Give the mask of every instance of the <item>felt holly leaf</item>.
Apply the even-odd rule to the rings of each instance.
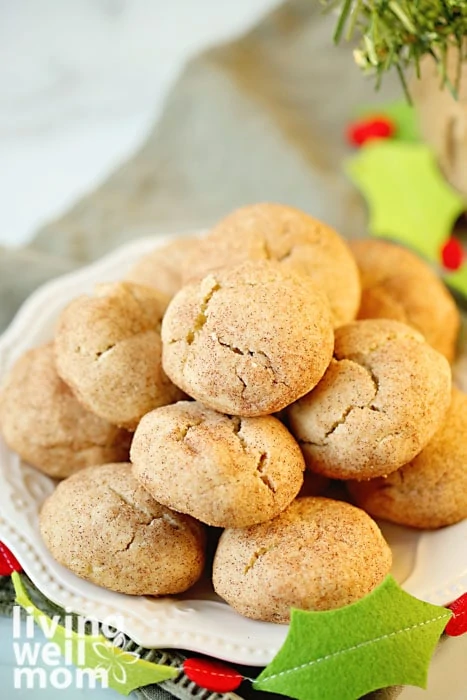
[[[394,141],[372,141],[346,162],[346,172],[361,191],[367,202],[370,216],[369,229],[373,235],[392,239],[403,243],[429,260],[438,262],[440,248],[450,235],[456,220],[464,210],[465,206],[461,196],[446,183],[438,169],[434,156],[427,145]]]
[[[421,138],[415,110],[406,100],[399,100],[388,103],[364,106],[358,110],[358,118],[368,119],[375,116],[383,116],[390,119],[394,123],[396,128],[393,138],[399,141],[414,142],[419,142]]]
[[[389,575],[382,584],[360,601],[339,609],[323,612],[292,611],[289,633],[279,653],[254,682],[254,689],[278,693],[301,700],[354,700],[374,690],[393,685],[416,685],[425,688],[430,660],[440,636],[452,614],[449,610],[423,602],[404,592]]]
[[[49,643],[54,644],[64,657],[80,668],[92,671],[105,687],[110,687],[123,695],[129,695],[133,690],[146,685],[163,681],[177,676],[179,671],[169,666],[159,665],[140,659],[137,655],[123,650],[110,642],[102,635],[82,635],[58,625],[57,620],[50,618],[32,604],[28,597],[18,573],[13,573],[12,578],[16,595],[16,602],[31,615],[47,637]]]

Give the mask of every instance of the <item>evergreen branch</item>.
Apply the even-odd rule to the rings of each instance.
[[[339,42],[343,31],[348,19],[348,17],[352,8],[352,0],[344,0],[340,16],[339,17],[334,34],[334,40],[337,44]]]
[[[355,60],[364,72],[375,75],[377,84],[380,84],[384,73],[395,68],[400,76],[406,90],[405,71],[413,67],[419,76],[420,60],[428,54],[436,61],[440,75],[442,86],[448,88],[456,97],[461,75],[462,63],[465,58],[464,39],[467,35],[467,0],[320,0],[324,5],[338,10],[339,16],[334,35],[334,42],[339,42],[344,34],[348,40],[359,38],[358,48],[354,52]],[[448,52],[453,47],[460,53],[455,76],[448,76],[446,64]]]

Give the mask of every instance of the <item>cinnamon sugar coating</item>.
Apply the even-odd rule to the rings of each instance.
[[[64,478],[85,467],[110,461],[115,462],[128,460],[131,436],[128,432],[113,425],[84,408],[75,397],[70,389],[59,377],[55,365],[53,343],[29,350],[20,357],[7,375],[0,394],[0,430],[7,444],[27,462],[53,478]]]
[[[456,523],[467,518],[467,396],[454,387],[452,397],[452,401],[442,425],[427,445],[415,458],[387,477],[361,482],[349,482],[348,486],[351,494],[358,505],[373,516],[411,527],[425,529],[435,529]]]
[[[232,212],[217,224],[192,252],[185,267],[185,282],[204,277],[208,273],[220,267],[237,265],[247,260],[275,260],[285,269],[308,276],[322,289],[330,304],[333,322],[335,327],[349,322],[356,317],[360,300],[360,281],[357,267],[346,243],[331,227],[300,210],[286,205],[270,203],[260,203],[243,207]]]
[[[128,281],[152,287],[171,298],[180,290],[184,283],[184,278],[188,273],[185,269],[191,256],[199,246],[199,239],[192,236],[178,237],[164,246],[160,246],[145,255],[132,266],[125,279]]]
[[[80,577],[111,590],[132,595],[169,595],[185,591],[197,581],[203,570],[205,558],[205,533],[202,525],[188,516],[176,513],[156,502],[132,475],[130,463],[90,467],[61,482],[55,491],[45,502],[40,514],[40,530],[47,548],[56,560]]]
[[[309,497],[295,500],[288,509],[272,521],[248,528],[225,530],[220,539],[213,564],[213,581],[216,592],[240,614],[258,620],[280,623],[289,623],[291,607],[306,610],[324,611],[351,604],[369,593],[382,582],[390,570],[392,561],[391,552],[377,525],[365,512],[346,503],[325,498]]]
[[[153,411],[144,417],[135,432],[131,452],[134,475],[157,501],[175,510],[188,514],[209,525],[219,527],[243,527],[272,519],[288,506],[302,487],[305,464],[299,446],[284,426],[275,417],[242,418],[220,414],[196,402],[180,402]]]
[[[134,430],[142,416],[153,408],[179,400],[184,395],[170,381],[162,369],[162,346],[160,334],[161,321],[168,302],[167,297],[154,289],[128,282],[97,285],[94,296],[80,296],[69,304],[60,315],[56,331],[55,347],[58,372],[64,381],[69,384],[79,400],[91,411],[115,425]]]
[[[333,334],[329,305],[325,297],[309,278],[282,269],[278,263],[259,261],[244,263],[237,267],[225,268],[209,275],[201,281],[185,286],[171,301],[162,324],[163,366],[166,373],[183,391],[211,408],[231,415],[250,416],[266,415],[279,411],[312,389],[322,377],[332,356]]]
[[[451,373],[449,364],[443,356],[428,345],[420,334],[410,327],[395,321],[376,319],[355,322],[336,330],[334,357],[324,377],[313,391],[288,409],[290,429],[301,445],[308,467],[313,471],[332,478],[361,480],[389,474],[408,462],[426,446],[443,421],[451,399]]]
[[[434,271],[423,260],[407,249],[385,241],[377,240],[360,240],[350,242],[350,248],[356,260],[360,272],[362,288],[362,298],[358,315],[358,319],[381,318],[391,319],[406,323],[420,332],[429,344],[445,356],[451,363],[454,359],[460,324],[460,314],[453,297]]]

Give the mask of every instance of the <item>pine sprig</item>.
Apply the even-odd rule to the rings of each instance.
[[[419,75],[421,58],[428,55],[436,62],[440,75],[440,84],[448,88],[456,97],[461,74],[463,60],[467,57],[464,38],[467,34],[467,0],[321,0],[327,7],[337,10],[339,14],[334,35],[335,43],[339,42],[343,36],[348,40],[358,37],[359,43],[354,52],[355,61],[364,72],[375,75],[378,88],[385,73],[392,69],[397,70],[407,95],[406,70],[413,68]],[[447,72],[447,54],[451,46],[458,50],[458,63],[456,75],[452,81]]]

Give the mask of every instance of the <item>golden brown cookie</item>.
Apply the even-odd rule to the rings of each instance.
[[[290,608],[321,611],[345,606],[365,596],[381,583],[389,572],[392,561],[391,552],[375,522],[363,511],[346,503],[325,498],[312,497],[295,500],[286,511],[272,521],[248,528],[225,530],[220,539],[213,564],[213,581],[216,592],[240,614],[254,619],[286,624],[290,618]]]
[[[55,364],[53,345],[48,344],[28,351],[14,364],[6,378],[0,394],[0,428],[6,443],[27,462],[54,478],[64,478],[85,467],[110,461],[127,461],[131,435],[86,410],[77,400],[69,388],[58,376]]]
[[[406,323],[420,332],[430,345],[447,357],[450,362],[454,359],[460,324],[460,315],[454,300],[445,286],[432,269],[416,255],[403,247],[380,240],[360,240],[349,243],[360,270],[362,288],[362,296],[360,309],[358,315],[358,319],[379,318],[388,318]]]
[[[260,416],[277,412],[312,389],[324,374],[332,355],[333,334],[329,304],[310,278],[283,270],[278,263],[259,261],[245,263],[237,267],[223,269],[209,275],[200,282],[187,285],[171,301],[163,321],[162,330],[164,370],[174,383],[190,395],[213,409],[229,414],[248,416]]]
[[[358,270],[346,243],[332,228],[303,212],[290,206],[268,203],[262,203],[244,207],[233,212],[220,221],[189,257],[185,270],[185,281],[200,278],[219,267],[236,265],[248,260],[271,260],[279,262],[282,267],[311,277],[327,296],[330,303],[334,326],[339,326],[354,319],[358,310],[360,299],[360,286]]]
[[[93,296],[81,296],[69,304],[60,316],[56,332],[55,347],[58,372],[86,408],[113,424],[133,430],[143,415],[154,408],[179,400],[183,395],[170,381],[162,369],[162,347],[160,333],[161,321],[169,299],[152,288],[127,282],[98,285]]]
[[[143,417],[134,435],[131,453],[134,475],[157,501],[177,511],[189,514],[206,524],[218,527],[243,527],[271,519],[284,510],[297,495],[303,482],[304,461],[298,444],[279,420],[273,417],[243,418],[226,416],[195,402],[180,402],[173,405],[157,409]]]
[[[349,490],[357,504],[373,516],[411,527],[426,529],[440,528],[460,521],[467,517],[467,396],[454,388],[451,404],[443,424],[428,444],[413,460],[385,478],[379,478],[364,482],[348,482]]]
[[[451,397],[451,374],[449,364],[445,358],[426,343],[420,334],[409,326],[390,320],[375,319],[354,322],[336,330],[334,358],[319,385],[309,394],[288,409],[290,429],[301,445],[307,465],[311,470],[332,478],[361,480],[389,474],[408,462],[423,449],[443,422]]]
[[[201,575],[205,559],[205,533],[202,525],[188,516],[173,512],[155,501],[143,487],[132,477],[130,464],[109,464],[88,468],[61,482],[55,491],[45,502],[40,514],[40,530],[46,546],[55,559],[78,576],[110,590],[133,595],[165,595],[183,592],[193,585]]]
[[[142,257],[139,261],[134,264],[126,276],[126,280],[155,288],[170,298],[174,296],[183,285],[183,279],[188,258],[196,251],[200,240],[192,236],[184,236],[156,249]]]

